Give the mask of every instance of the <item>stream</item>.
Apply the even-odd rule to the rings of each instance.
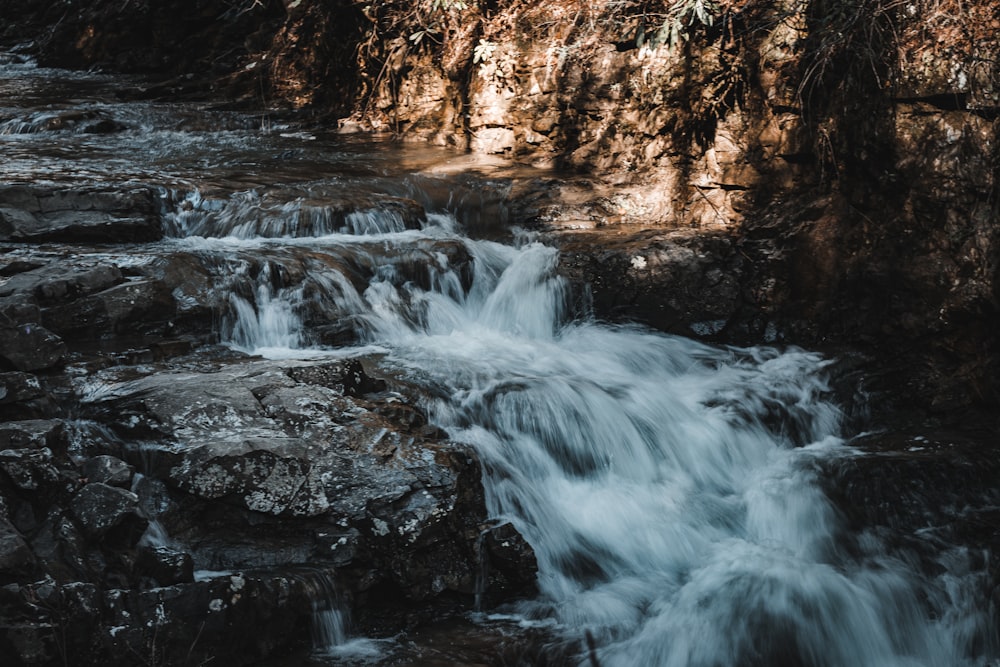
[[[824,484],[824,472],[859,454],[841,408],[833,402],[828,371],[833,360],[796,347],[723,347],[595,319],[586,309],[586,290],[559,274],[559,250],[517,224],[504,203],[513,180],[532,176],[519,168],[429,147],[323,132],[270,118],[206,106],[130,100],[118,93],[141,82],[41,68],[11,57],[0,68],[1,182],[73,188],[107,185],[154,188],[163,238],[112,246],[84,241],[3,244],[3,257],[30,260],[46,254],[113,262],[133,284],[142,284],[140,267],[168,265],[192,278],[173,291],[178,329],[190,334],[202,313],[211,312],[204,340],[251,360],[307,366],[357,357],[381,377],[396,378],[418,396],[429,423],[473,448],[481,463],[488,513],[497,521],[509,521],[532,547],[538,563],[537,596],[471,615],[478,622],[542,629],[557,642],[577,642],[567,661],[579,665],[913,667],[996,665],[1000,655],[996,611],[984,598],[982,559],[966,547],[938,543],[931,567],[877,530],[854,530]],[[360,638],[327,606],[314,661],[336,664],[421,664],[397,658],[391,637]],[[82,409],[106,399],[118,386],[82,371],[72,383]],[[74,354],[120,354],[121,340],[67,341]],[[196,559],[195,570],[217,569]]]

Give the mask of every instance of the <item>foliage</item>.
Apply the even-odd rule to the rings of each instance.
[[[499,45],[495,42],[483,39],[480,39],[473,52],[473,63],[484,63],[489,61]]]
[[[713,0],[675,0],[668,8],[659,27],[649,38],[644,23],[640,24],[636,36],[636,44],[640,47],[647,43],[654,48],[666,43],[670,48],[688,38],[691,29],[697,25],[709,27],[713,24],[720,10],[718,3]]]
[[[409,35],[408,40],[416,45],[421,44],[426,37],[436,42],[441,42],[440,36],[443,32],[442,21],[444,14],[458,12],[468,9],[470,4],[462,0],[430,0],[428,12],[421,11],[427,3],[415,3],[415,9],[420,27]]]

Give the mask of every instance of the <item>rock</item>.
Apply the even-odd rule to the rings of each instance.
[[[578,294],[589,292],[590,297],[580,308],[585,311],[590,306],[598,317],[614,321],[637,321],[667,332],[708,339],[718,339],[723,332],[730,334],[747,308],[740,286],[741,275],[746,270],[744,260],[736,251],[731,238],[725,233],[707,234],[676,231],[639,232],[634,234],[596,232],[559,232],[548,235],[561,247],[559,272],[571,280]]]
[[[32,296],[24,294],[0,296],[0,322],[6,325],[37,322],[41,322],[41,311]]]
[[[44,521],[29,539],[29,543],[39,563],[43,564],[45,573],[58,582],[87,581],[99,581],[103,562],[89,558],[84,539],[79,530],[69,518],[63,515],[59,508],[53,507]]]
[[[0,449],[53,448],[64,444],[65,432],[63,422],[58,420],[28,420],[0,423]]]
[[[82,259],[80,260],[50,260],[40,267],[16,274],[0,286],[0,296],[14,296],[29,297],[44,305],[62,303],[103,290],[124,281],[121,271],[115,265]]]
[[[31,374],[19,372],[0,372],[0,422],[18,420],[48,419],[58,412],[50,394],[41,384],[38,377]]]
[[[34,564],[34,555],[23,537],[6,518],[0,517],[0,579],[16,575],[26,574]]]
[[[11,327],[0,326],[0,363],[5,362],[16,370],[27,371],[42,370],[56,365],[63,357],[66,352],[66,345],[62,339],[38,324],[29,323]]]
[[[34,621],[0,626],[0,649],[3,649],[3,654],[17,661],[13,664],[33,665],[38,664],[49,664],[59,655],[57,635],[58,624],[52,623],[41,623]]]
[[[46,242],[88,242],[111,243],[153,241],[162,238],[155,192],[151,189],[140,188],[124,189],[104,189],[92,187],[73,189],[47,188],[43,186],[9,185],[0,187],[0,240],[37,243]]]
[[[96,482],[118,487],[129,488],[132,480],[133,468],[123,461],[115,457],[107,455],[99,455],[85,461],[81,468],[82,475],[89,482]]]
[[[105,118],[85,126],[82,131],[89,134],[107,134],[121,132],[127,130],[128,126],[123,123],[111,119]]]
[[[149,217],[120,217],[110,213],[94,211],[82,211],[76,212],[60,211],[38,216],[29,224],[14,226],[10,234],[0,239],[35,243],[58,242],[120,243],[146,242],[158,240],[163,236],[157,219]]]
[[[158,586],[171,586],[177,584],[194,582],[194,571],[193,560],[190,554],[166,546],[145,546],[138,550],[135,566],[135,575],[141,579],[151,579]]]
[[[358,396],[386,390],[386,385],[385,381],[373,378],[368,375],[360,361],[353,359],[333,364],[318,364],[307,366],[287,368],[287,375],[299,383],[322,386],[342,392],[352,396]]]
[[[280,654],[294,639],[302,639],[308,628],[313,602],[304,581],[295,577],[269,573],[249,574],[238,572],[204,581],[179,584],[147,590],[113,590],[105,592],[103,602],[104,618],[108,619],[96,639],[105,664],[124,664],[134,660],[134,656],[154,653],[162,664],[201,664],[224,654],[228,665],[241,665],[257,662],[267,656]]]
[[[536,585],[537,562],[533,549],[509,522],[504,522],[499,525],[488,529],[483,533],[486,552],[481,556],[488,569],[486,590],[502,597],[519,596],[527,596],[534,593]]]
[[[0,373],[0,405],[11,403],[27,401],[31,399],[43,397],[45,393],[36,377],[27,373],[19,372]]]
[[[160,490],[146,502],[171,539],[186,546],[198,569],[271,568],[325,563],[332,567],[370,569],[372,577],[349,584],[360,589],[382,580],[412,600],[435,600],[447,592],[472,599],[483,553],[476,550],[485,514],[478,464],[462,446],[442,440],[407,401],[370,376],[357,360],[322,363],[251,361],[206,371],[163,373],[121,383],[114,378],[123,371],[109,368],[99,380],[117,385],[114,394],[86,406],[86,412],[112,424],[123,437],[159,443],[142,460],[143,481],[156,478],[167,481],[170,499]],[[534,562],[514,555],[519,541],[511,534],[495,549],[498,555],[491,593],[500,599],[526,587],[512,567],[528,566],[533,579]]]
[[[856,456],[832,458],[825,461],[826,473],[824,479],[829,492],[856,530],[877,526],[910,535],[933,528],[941,537],[963,531],[962,525],[976,524],[978,515],[1000,504],[1000,491],[995,483],[1000,477],[1000,462],[976,440],[957,432],[928,431],[918,434],[897,431],[864,436],[850,443],[861,452]],[[1000,534],[989,536],[984,533],[980,538],[999,541]]]
[[[74,301],[68,304],[47,308],[42,311],[44,324],[52,329],[67,337],[98,337],[121,333],[130,333],[147,329],[162,329],[175,313],[174,302],[168,290],[159,281],[138,279],[120,284],[95,294]]]
[[[52,452],[47,448],[40,449],[7,449],[0,451],[0,468],[17,488],[27,491],[36,491],[45,486],[54,484],[60,480],[58,469],[53,465]]]
[[[44,262],[30,259],[21,259],[15,258],[0,267],[0,276],[10,277],[19,273],[36,269],[44,266]]]
[[[123,523],[128,516],[133,515],[138,505],[138,497],[132,492],[102,483],[88,483],[76,494],[71,503],[71,510],[85,532],[91,539],[100,539],[115,527]]]
[[[9,207],[0,206],[0,240],[13,240],[24,234],[27,229],[28,232],[41,228],[41,224],[33,214],[23,210]]]

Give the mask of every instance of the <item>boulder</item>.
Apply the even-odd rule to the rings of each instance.
[[[17,488],[27,491],[35,491],[47,485],[52,485],[59,481],[59,471],[53,464],[52,452],[47,448],[40,449],[7,449],[0,452],[0,468]]]
[[[96,482],[118,487],[129,488],[132,480],[133,468],[122,460],[109,455],[100,455],[86,460],[81,467],[81,473],[88,482]]]
[[[100,337],[118,333],[131,333],[150,328],[162,328],[173,317],[175,310],[174,302],[167,288],[156,280],[134,279],[114,286],[102,291],[68,303],[46,308],[42,311],[43,321],[48,327],[64,336],[77,338]]]
[[[0,517],[0,579],[14,575],[23,574],[30,570],[35,561],[34,555],[24,538],[6,518]]]
[[[25,401],[45,396],[45,392],[42,388],[36,376],[21,372],[0,373],[0,405]]]
[[[58,364],[66,353],[66,345],[61,338],[35,322],[13,326],[0,326],[0,364],[4,363],[16,370],[25,371],[34,371],[46,369]]]
[[[55,303],[63,303],[90,294],[101,291],[124,281],[121,271],[115,265],[86,258],[52,260],[48,257],[46,263],[39,267],[18,273],[0,285],[0,296],[19,296],[23,299],[30,298],[39,304],[48,305]]]
[[[619,230],[552,232],[549,236],[561,249],[559,271],[575,286],[581,309],[593,308],[594,314],[605,320],[641,322],[662,331],[706,339],[720,339],[725,332],[732,340],[746,308],[740,282],[747,269],[745,260],[738,252],[733,238],[727,232],[697,233],[681,230],[655,230],[624,234]]]
[[[0,421],[47,419],[52,417],[56,413],[57,409],[49,393],[42,385],[38,377],[31,373],[16,372],[0,372]]]
[[[125,440],[150,442],[140,459],[143,490],[151,479],[165,480],[171,499],[147,503],[149,516],[162,523],[172,543],[183,544],[198,569],[268,568],[326,564],[331,567],[370,570],[372,574],[347,585],[361,591],[380,581],[412,600],[435,600],[446,592],[472,599],[483,560],[495,558],[492,593],[498,599],[530,587],[536,566],[523,540],[509,526],[503,538],[491,539],[489,549],[480,549],[485,512],[479,465],[465,447],[442,439],[405,397],[388,390],[385,383],[369,376],[360,360],[320,362],[250,360],[203,370],[161,373],[124,381],[117,380],[122,369],[107,369],[98,379],[116,387],[114,392],[85,405],[85,413],[111,424]]]
[[[135,513],[138,505],[138,497],[129,491],[98,482],[92,482],[87,484],[76,494],[71,503],[71,510],[86,534],[93,539],[100,539],[111,530],[124,522],[126,518]]]
[[[65,436],[64,423],[59,420],[27,420],[0,423],[0,449],[53,448],[64,443]]]
[[[141,580],[151,580],[154,586],[170,586],[183,583],[189,583],[194,581],[194,571],[193,560],[190,554],[170,547],[162,546],[144,546],[138,550],[135,566],[135,574]]]

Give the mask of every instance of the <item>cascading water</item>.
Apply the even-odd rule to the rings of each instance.
[[[588,658],[602,665],[745,665],[914,666],[982,664],[973,647],[997,643],[969,596],[944,594],[945,582],[925,579],[874,539],[847,536],[836,511],[817,484],[816,461],[848,452],[840,437],[840,411],[827,398],[823,358],[800,350],[716,348],[635,328],[569,320],[569,288],[556,272],[557,251],[533,242],[518,247],[460,239],[473,259],[474,276],[470,286],[445,259],[429,264],[426,288],[400,279],[390,265],[372,273],[366,291],[349,299],[367,342],[389,350],[389,362],[432,389],[431,417],[456,439],[473,444],[483,460],[491,513],[512,521],[536,550],[542,596],[519,610],[528,618],[551,618],[569,635],[587,634],[596,644]],[[254,335],[236,328],[233,343],[253,349]],[[294,301],[260,294],[256,310]],[[411,237],[384,236],[385,246],[413,242]],[[268,329],[258,315],[256,332]]]
[[[220,339],[243,351],[271,355],[323,355],[322,342],[344,338],[382,350],[382,361],[427,390],[429,414],[453,439],[473,444],[483,463],[489,508],[496,519],[511,521],[533,546],[538,559],[541,596],[516,610],[525,621],[546,620],[571,640],[590,639],[577,656],[582,665],[983,667],[1000,656],[996,612],[976,599],[980,573],[961,549],[941,550],[934,574],[870,534],[853,535],[821,488],[818,462],[851,453],[841,438],[840,411],[829,401],[822,357],[799,350],[717,348],[632,327],[610,326],[575,317],[567,283],[557,274],[558,252],[535,242],[513,246],[465,238],[457,231],[460,222],[489,236],[504,214],[496,196],[463,183],[464,195],[451,197],[452,179],[418,174],[396,179],[400,149],[365,157],[365,167],[279,137],[258,135],[237,122],[231,131],[186,132],[166,106],[149,105],[130,117],[122,106],[93,107],[93,119],[122,119],[123,131],[100,137],[60,128],[47,107],[28,113],[15,108],[4,116],[6,176],[13,180],[109,178],[161,183],[168,240],[148,251],[162,259],[182,253],[205,275],[174,300],[217,307]],[[351,642],[337,597],[327,590],[316,597],[317,652],[341,660]],[[22,95],[43,75],[25,65],[29,76],[3,88],[9,99]],[[438,213],[419,216],[403,199],[417,200]],[[357,173],[378,174],[359,185]],[[281,162],[280,176],[263,172]],[[90,436],[73,442],[82,451]]]
[[[842,452],[838,409],[827,400],[822,358],[802,351],[720,349],[635,329],[563,320],[566,288],[553,272],[557,252],[535,244],[518,249],[474,243],[477,272],[473,290],[461,300],[442,293],[424,294],[422,318],[386,316],[394,310],[374,304],[376,340],[391,347],[394,361],[447,396],[432,404],[433,417],[458,440],[474,443],[484,461],[492,512],[511,519],[537,551],[543,597],[522,610],[532,616],[553,616],[569,631],[586,631],[598,640],[597,660],[603,665],[970,665],[968,638],[954,630],[978,614],[968,599],[949,599],[950,610],[929,608],[925,600],[940,583],[924,581],[875,543],[844,545],[837,513],[816,484],[814,461]],[[392,290],[373,288],[365,296],[395,303]]]

